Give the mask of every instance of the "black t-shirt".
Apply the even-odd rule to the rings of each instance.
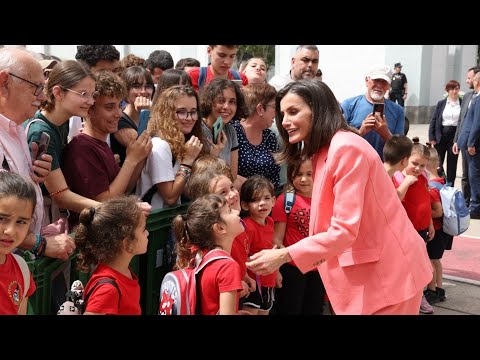
[[[126,148],[116,140],[114,134],[110,135],[111,148],[114,154],[118,154],[120,157],[120,166],[122,166],[125,160],[126,156]],[[118,130],[122,129],[126,129],[133,128],[136,132],[138,128],[134,121],[125,113],[123,112],[120,121],[119,119]]]
[[[407,82],[407,78],[406,75],[400,72],[398,73],[394,73],[392,77],[391,88],[392,90],[390,91],[398,92],[402,92],[402,94],[404,90],[404,86]]]

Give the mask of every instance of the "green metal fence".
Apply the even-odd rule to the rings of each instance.
[[[141,289],[141,296],[140,303],[142,310],[142,314],[153,315],[158,313],[159,293],[161,282],[166,273],[171,270],[169,258],[173,249],[167,245],[171,230],[171,221],[176,215],[185,213],[190,203],[186,203],[178,206],[152,211],[147,219],[147,229],[149,233],[149,240],[147,253],[133,258],[130,266],[138,277]],[[65,261],[49,258],[39,258],[32,260],[30,252],[25,252],[24,257],[32,273],[37,288],[35,292],[29,299],[28,309],[27,313],[37,315],[50,315],[55,313],[52,304],[52,281],[63,272],[68,289],[73,281],[79,279],[85,284],[91,276],[76,270],[76,254],[72,255],[69,260]]]

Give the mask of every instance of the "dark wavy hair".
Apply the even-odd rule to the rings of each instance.
[[[349,127],[343,115],[339,104],[330,88],[323,82],[319,80],[303,79],[288,84],[277,93],[276,98],[276,124],[280,135],[285,145],[284,149],[276,158],[281,163],[289,163],[299,158],[309,158],[316,154],[322,147],[329,144],[332,138],[337,131],[342,130],[358,133]],[[282,124],[284,116],[280,109],[280,102],[289,92],[298,96],[310,107],[312,113],[311,126],[308,137],[305,141],[292,144],[289,143],[289,137],[287,131],[283,128]]]
[[[212,112],[212,110],[216,104],[216,100],[218,96],[223,96],[223,90],[229,88],[233,89],[236,95],[237,109],[233,119],[238,119],[245,118],[248,113],[245,101],[244,96],[238,85],[234,82],[230,80],[217,78],[213,80],[204,87],[201,96],[201,111],[204,118],[208,117]]]
[[[139,198],[133,196],[121,196],[105,201],[96,207],[86,208],[80,213],[80,223],[76,229],[75,234],[75,241],[79,254],[77,260],[77,266],[80,271],[86,272],[90,271],[91,266],[100,263],[108,263],[121,254],[124,248],[124,239],[132,243],[136,241],[135,236],[135,231],[140,221],[140,217],[144,215],[137,203]]]
[[[103,60],[111,62],[115,61],[120,60],[120,52],[112,45],[78,45],[77,48],[77,52],[74,59],[83,61],[91,67],[95,66],[99,61]]]

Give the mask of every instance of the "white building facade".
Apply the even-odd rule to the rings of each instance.
[[[394,63],[400,62],[403,66],[402,72],[406,74],[408,81],[408,97],[406,101],[406,114],[412,123],[428,123],[436,103],[443,97],[445,84],[452,79],[459,81],[464,92],[469,90],[465,82],[467,70],[477,64],[477,45],[317,45],[320,53],[320,61],[319,66],[323,73],[323,81],[329,85],[339,101],[363,93],[365,89],[365,75],[369,67],[373,64],[382,63],[393,67]],[[122,57],[132,53],[146,59],[153,50],[162,49],[170,52],[175,62],[184,57],[192,57],[198,59],[204,67],[207,63],[207,45],[115,45]],[[292,57],[298,45],[275,45],[275,73],[285,74],[289,71]],[[50,55],[54,55],[64,59],[74,59],[77,45],[27,45],[28,49]]]

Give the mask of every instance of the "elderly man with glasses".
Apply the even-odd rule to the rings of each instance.
[[[1,48],[0,54],[0,161],[4,170],[17,173],[34,184],[37,195],[37,202],[30,232],[20,247],[29,250],[42,247],[42,255],[66,260],[70,251],[75,248],[73,240],[65,234],[47,237],[40,236],[43,220],[43,199],[39,185],[43,182],[50,173],[52,158],[49,154],[42,155],[39,160],[35,158],[38,151],[38,144],[32,143],[31,155],[22,123],[33,116],[40,105],[46,98],[44,91],[45,81],[41,65],[32,53],[20,48]],[[40,247],[38,242],[46,244]]]

